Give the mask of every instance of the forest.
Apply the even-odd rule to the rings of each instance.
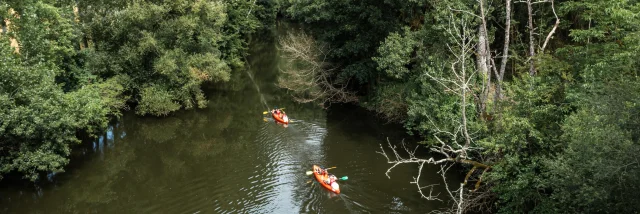
[[[181,109],[202,108],[206,106],[206,99],[201,89],[204,83],[213,84],[229,80],[232,69],[243,66],[243,57],[246,47],[245,37],[262,27],[263,19],[274,19],[254,2],[234,1],[202,1],[198,0],[176,1],[127,1],[16,0],[1,2],[0,8],[4,22],[0,45],[2,57],[0,96],[0,174],[11,172],[22,173],[26,179],[36,180],[41,172],[60,172],[67,163],[71,147],[80,142],[79,136],[91,136],[103,132],[111,118],[118,117],[123,110],[133,110],[139,115],[163,116]]]
[[[638,69],[640,56],[640,2],[635,0],[344,0],[179,0],[173,1],[151,0],[80,1],[64,0],[8,0],[0,3],[3,21],[0,42],[0,174],[16,173],[34,182],[44,173],[64,171],[71,149],[85,137],[102,133],[110,120],[130,110],[141,116],[164,117],[182,109],[205,108],[207,100],[202,90],[203,85],[223,83],[244,66],[248,37],[283,21],[301,24],[305,33],[293,33],[280,39],[280,47],[292,66],[283,68],[278,84],[298,102],[314,102],[331,109],[331,103],[356,103],[389,122],[402,124],[410,135],[421,138],[419,149],[431,151],[433,158],[417,157],[407,148],[408,155],[400,156],[385,152],[387,142],[379,144],[392,169],[399,164],[417,164],[420,170],[426,164],[440,165],[442,178],[451,165],[462,168],[465,176],[463,183],[447,186],[448,192],[436,197],[416,175],[417,190],[425,201],[447,198],[452,208],[444,212],[551,213],[632,213],[640,210],[640,160],[640,86]]]

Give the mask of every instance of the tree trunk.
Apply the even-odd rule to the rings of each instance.
[[[480,73],[484,76],[486,76],[488,72],[488,64],[487,66],[488,59],[487,48],[486,50],[487,44],[487,38],[485,37],[486,33],[484,29],[484,26],[479,26],[478,33],[478,51],[477,65],[479,73]]]
[[[505,13],[506,11],[505,32],[505,38],[504,42],[503,55],[499,72],[497,75],[498,82],[501,82],[503,79],[509,55],[510,33],[511,11],[511,0],[506,0],[506,6]]]
[[[479,26],[478,33],[478,48],[477,50],[478,56],[476,59],[477,68],[479,73],[483,79],[483,91],[480,97],[480,101],[479,110],[480,112],[484,112],[486,108],[486,103],[490,89],[491,85],[490,81],[492,81],[490,77],[491,73],[489,70],[487,62],[488,62],[488,53],[486,49],[487,45],[486,33],[483,26]]]
[[[487,99],[488,99],[491,86],[491,71],[492,67],[495,71],[495,68],[491,66],[490,62],[491,58],[491,51],[489,45],[487,29],[487,24],[485,16],[484,6],[486,1],[484,0],[479,0],[480,6],[480,16],[482,23],[478,31],[478,59],[477,63],[479,72],[483,77],[483,84],[485,84],[481,95],[480,106],[480,113],[485,113]]]
[[[501,83],[503,79],[509,55],[510,33],[511,11],[511,0],[505,0],[506,5],[505,14],[506,12],[505,31],[505,37],[503,50],[503,54],[501,62],[501,65],[498,73],[496,73],[496,80],[497,78],[496,84],[495,95],[494,100],[496,101],[500,100],[502,96],[501,93]]]
[[[528,17],[529,38],[529,54],[530,58],[529,59],[530,65],[529,72],[532,77],[536,74],[536,70],[534,64],[535,51],[534,46],[534,35],[533,20],[532,16],[533,16],[532,8],[532,4],[531,0],[527,0],[526,3],[527,3]]]

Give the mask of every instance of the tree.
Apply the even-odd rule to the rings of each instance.
[[[302,103],[313,102],[317,102],[323,106],[332,102],[353,102],[357,101],[357,97],[346,89],[348,82],[343,83],[339,85],[339,80],[335,80],[334,74],[338,68],[332,67],[326,60],[331,51],[329,47],[323,44],[319,44],[311,37],[302,32],[298,34],[290,33],[285,37],[281,39],[279,43],[283,52],[283,56],[287,61],[285,69],[281,69],[282,75],[278,80],[278,86],[287,89],[292,92],[295,100]]]
[[[0,42],[0,62],[3,66],[0,70],[0,142],[0,174],[16,171],[33,181],[37,179],[40,172],[60,172],[68,162],[68,157],[72,145],[80,142],[76,135],[76,131],[84,129],[91,133],[97,133],[106,127],[109,115],[117,114],[118,110],[124,105],[124,99],[119,96],[123,88],[114,81],[107,81],[103,83],[91,85],[74,92],[65,93],[55,81],[55,74],[60,72],[57,68],[41,63],[34,65],[28,65],[17,56],[13,55],[7,39]]]
[[[320,41],[331,41],[332,51],[328,56],[332,63],[343,64],[336,77],[345,80],[351,80],[351,88],[371,91],[382,75],[376,72],[376,65],[371,59],[375,54],[377,47],[390,32],[399,31],[404,24],[410,24],[418,29],[422,24],[425,2],[421,1],[386,0],[347,1],[337,0],[327,1],[291,1],[286,7],[287,14],[294,19],[309,25],[313,36]]]
[[[387,158],[388,163],[394,164],[388,170],[386,176],[396,165],[411,163],[418,163],[418,175],[413,181],[422,197],[429,200],[440,200],[433,193],[433,185],[423,186],[419,184],[421,172],[425,164],[431,164],[442,165],[439,173],[443,179],[449,198],[453,203],[451,209],[444,212],[461,213],[467,211],[470,207],[478,205],[469,203],[469,198],[465,196],[464,185],[477,168],[484,171],[480,174],[474,191],[478,190],[482,177],[491,167],[474,159],[478,157],[478,153],[474,155],[470,153],[477,153],[480,149],[471,134],[475,116],[477,114],[469,101],[474,87],[477,83],[477,76],[482,70],[475,67],[471,57],[476,48],[474,35],[476,35],[470,26],[471,21],[474,17],[464,13],[459,15],[454,14],[452,9],[449,18],[449,25],[445,30],[450,42],[446,44],[449,51],[449,61],[441,67],[442,72],[426,71],[425,75],[439,86],[442,96],[452,96],[456,108],[453,114],[455,118],[449,122],[451,130],[442,127],[430,120],[433,133],[432,137],[433,141],[428,149],[442,158],[432,157],[428,159],[415,157],[415,151],[410,150],[403,146],[409,157],[401,157],[396,147],[388,143],[396,159],[391,159],[381,144],[381,154]],[[453,163],[469,164],[473,166],[458,189],[452,191],[447,183],[446,173]],[[423,192],[423,188],[429,188],[429,195]]]
[[[164,115],[182,108],[205,107],[205,97],[199,86],[206,82],[228,81],[233,67],[241,67],[244,63],[242,59],[246,46],[243,36],[256,30],[259,24],[252,11],[260,10],[262,6],[246,1],[201,1],[192,0],[181,3],[169,1],[163,2],[141,1],[128,4],[124,2],[94,3],[83,3],[79,5],[82,20],[88,27],[84,30],[93,45],[92,58],[98,59],[90,65],[95,75],[105,79],[119,74],[132,81],[127,84],[127,92],[139,105],[135,108],[138,114]]]
[[[604,86],[624,80],[632,86],[638,71],[629,66],[637,65],[637,53],[631,50],[637,47],[637,35],[630,33],[636,26],[631,15],[637,8],[621,2],[563,2],[560,6],[562,14],[572,14],[575,25],[579,26],[583,17],[587,16],[591,19],[581,26],[589,30],[559,27],[560,16],[553,1],[530,1],[527,10],[541,2],[550,7],[538,14],[546,15],[537,25],[542,26],[551,23],[548,28],[539,31],[546,36],[536,42],[532,34],[523,34],[516,29],[515,37],[529,35],[530,40],[518,39],[529,43],[516,43],[511,51],[509,27],[505,29],[502,64],[498,70],[491,56],[499,56],[491,50],[498,46],[489,38],[498,38],[486,33],[495,32],[484,19],[496,18],[482,14],[492,14],[480,0],[477,8],[468,8],[460,1],[440,6],[476,18],[478,22],[470,22],[474,33],[467,40],[476,41],[476,72],[483,75],[485,68],[493,72],[496,77],[482,77],[485,85],[471,84],[469,95],[476,98],[474,104],[482,106],[488,82],[494,78],[497,92],[493,102],[501,107],[496,116],[482,114],[482,107],[465,119],[460,106],[464,92],[453,95],[462,85],[460,79],[465,76],[461,73],[447,76],[445,71],[452,71],[443,66],[449,59],[442,57],[442,35],[427,37],[422,41],[420,35],[438,35],[437,31],[446,32],[440,23],[433,21],[430,29],[423,31],[407,31],[391,34],[378,50],[381,56],[374,59],[384,71],[405,84],[423,73],[430,80],[407,90],[421,95],[407,98],[409,120],[404,124],[424,135],[435,157],[423,158],[414,156],[413,150],[406,150],[410,157],[400,157],[393,146],[395,157],[383,153],[394,166],[405,163],[418,163],[420,168],[425,164],[444,164],[452,162],[446,159],[465,160],[461,154],[465,147],[464,121],[470,122],[472,144],[477,151],[468,157],[478,160],[490,170],[477,174],[479,167],[473,166],[464,181],[476,177],[485,184],[474,195],[462,194],[461,189],[447,189],[454,205],[452,210],[465,209],[474,202],[488,202],[497,206],[490,211],[513,212],[557,212],[561,210],[572,210],[576,212],[603,212],[594,204],[607,203],[611,206],[625,205],[634,200],[625,190],[620,194],[617,188],[636,181],[627,177],[617,182],[611,181],[622,168],[634,173],[637,160],[628,157],[635,151],[632,140],[619,139],[616,143],[600,141],[606,132],[624,136],[626,132],[590,121],[584,115],[595,114],[590,111],[578,110],[586,100],[607,100],[595,94],[633,92],[633,88],[612,92]],[[511,58],[511,70],[537,76],[525,77],[516,73],[506,82],[502,82],[507,65],[507,58]],[[560,41],[551,47],[550,42],[557,30],[573,38],[573,42]],[[531,33],[534,29],[532,12],[516,20],[524,20]],[[428,187],[415,181],[420,193],[426,198],[433,200]],[[609,106],[595,115],[604,115],[616,108],[597,102],[587,106]],[[593,171],[591,162],[604,163],[599,165],[605,172]],[[612,158],[610,153],[620,150],[631,151]],[[446,93],[439,93],[434,84],[446,89]],[[594,135],[576,136],[591,129]],[[509,11],[507,6],[505,26],[509,26]],[[618,167],[608,167],[614,162],[622,162]],[[447,126],[447,121],[461,121],[451,125]],[[596,198],[585,198],[593,194],[599,194]],[[599,154],[595,151],[607,151],[608,154]],[[440,136],[459,136],[444,139]],[[598,173],[598,178],[588,179]],[[530,58],[523,61],[521,55]],[[443,147],[448,155],[441,153]],[[624,125],[627,129],[635,125]],[[446,172],[447,166],[439,173]],[[544,51],[553,46],[550,52]],[[603,33],[611,36],[599,36]],[[610,120],[614,124],[620,121]],[[451,114],[441,112],[457,112]],[[603,160],[609,158],[612,162]]]
[[[96,134],[102,131],[110,117],[120,115],[119,110],[128,110],[127,102],[136,105],[137,114],[165,115],[180,108],[206,107],[206,99],[200,87],[205,83],[225,81],[230,78],[231,69],[243,67],[246,44],[245,37],[261,26],[255,14],[267,19],[262,3],[241,1],[190,0],[186,1],[131,1],[125,0],[105,1],[35,0],[8,0],[0,4],[0,14],[9,26],[8,36],[0,36],[2,65],[0,69],[0,101],[0,174],[17,172],[32,180],[37,179],[40,172],[62,172],[73,144],[80,143],[76,135],[80,133]],[[16,55],[12,55],[6,45],[10,41],[20,45]]]
[[[638,91],[640,87],[638,80],[634,80],[611,84],[605,88],[604,93],[591,100],[576,113],[569,117],[563,127],[564,134],[563,138],[568,144],[566,150],[555,159],[545,162],[547,182],[544,187],[551,190],[549,196],[536,210],[561,210],[566,212],[605,213],[616,213],[633,212],[640,209],[640,205],[636,203],[640,199],[637,193],[640,189],[637,185],[640,181],[637,176],[640,172],[640,162],[636,155],[640,152],[640,127],[637,121],[640,114],[640,109],[637,105],[640,100],[637,93],[632,94],[624,93],[628,91]]]

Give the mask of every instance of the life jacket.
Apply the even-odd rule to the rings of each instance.
[[[338,183],[334,181],[334,182],[330,184],[333,190],[338,190],[339,188],[339,187]]]
[[[330,181],[326,184],[329,184],[333,190],[335,190],[339,189],[339,186],[337,182],[336,183],[337,178],[333,175],[332,175],[327,179]]]
[[[330,181],[327,183],[331,185],[336,182],[336,180],[335,176],[332,175],[328,177],[328,181]]]

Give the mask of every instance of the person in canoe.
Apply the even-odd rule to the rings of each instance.
[[[277,107],[275,107],[271,112],[274,117],[277,121],[278,122],[285,124],[288,124],[289,120],[287,115],[282,110]]]
[[[283,114],[282,110],[281,110],[276,106],[271,112],[271,113],[280,118],[282,118],[282,114]]]
[[[328,174],[327,169],[326,169],[322,167],[318,167],[316,170],[316,174],[323,176],[324,176]],[[327,179],[323,181],[327,184],[330,184],[330,180],[328,176]]]
[[[333,190],[337,190],[339,187],[336,181],[337,179],[336,175],[330,174],[329,175],[325,181],[326,184],[330,185]],[[323,169],[324,173],[326,173],[326,170]]]
[[[319,168],[315,168],[317,169],[315,170],[318,175],[323,175],[323,171],[324,171],[322,168],[318,167]]]
[[[319,168],[319,174],[322,175],[327,175],[327,170],[325,168],[321,168],[320,170]]]
[[[337,182],[337,180],[346,180],[347,178],[346,176],[342,178],[338,179],[335,175],[331,174],[328,173],[327,170],[332,168],[325,168],[322,166],[317,165],[313,165],[313,172],[311,171],[307,171],[307,174],[314,174],[314,176],[318,183],[323,187],[329,190],[334,193],[339,194],[340,194],[340,188]],[[334,168],[336,167],[331,167]]]

